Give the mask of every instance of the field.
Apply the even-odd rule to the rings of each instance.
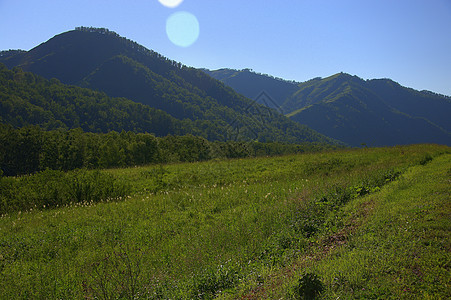
[[[191,299],[298,299],[309,293],[328,299],[386,299],[391,298],[446,299],[451,297],[450,252],[451,207],[450,202],[451,151],[449,147],[433,145],[415,145],[389,148],[370,148],[264,158],[217,160],[198,163],[172,164],[98,171],[81,171],[65,174],[68,184],[48,190],[42,188],[44,178],[60,176],[49,172],[21,178],[1,178],[0,190],[3,212],[0,222],[0,298],[5,299]],[[99,182],[116,188],[95,190]]]

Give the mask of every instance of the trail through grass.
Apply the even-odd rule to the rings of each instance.
[[[303,274],[316,274],[325,287],[320,299],[451,299],[451,280],[450,265],[451,199],[450,195],[451,171],[451,155],[448,154],[437,158],[428,164],[413,167],[397,181],[385,187],[378,193],[356,199],[343,208],[341,213],[350,227],[344,229],[344,234],[337,242],[336,235],[326,235],[319,244],[306,254],[301,256],[289,267],[275,272],[264,285],[244,294],[249,299],[259,299],[263,298],[274,299],[296,299],[295,291]]]

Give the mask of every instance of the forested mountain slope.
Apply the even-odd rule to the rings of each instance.
[[[170,134],[184,134],[190,131],[194,126],[193,122],[189,120],[181,121],[174,118],[165,112],[124,98],[111,98],[104,93],[74,86],[64,85],[55,79],[49,80],[17,68],[10,70],[0,63],[0,123],[9,124],[17,128],[32,125],[38,125],[45,130],[79,128],[89,132],[129,131],[140,132],[149,132],[161,137]]]
[[[451,98],[446,96],[426,91],[418,91],[404,87],[389,79],[382,79],[364,80],[358,77],[343,73],[336,74],[326,78],[317,78],[301,83],[285,81],[265,75],[255,74],[246,69],[241,71],[223,69],[215,71],[206,71],[214,77],[219,79],[244,95],[253,98],[256,90],[264,91],[279,105],[278,109],[297,122],[304,124],[326,135],[343,141],[351,145],[358,146],[362,144],[377,146],[418,143],[437,143],[451,145]],[[279,89],[269,88],[276,85]]]
[[[253,101],[238,94],[230,88],[199,70],[185,66],[180,63],[169,60],[161,55],[106,29],[88,28],[82,27],[75,30],[60,34],[29,51],[4,52],[0,53],[0,61],[10,68],[18,66],[24,70],[32,72],[50,79],[55,78],[66,84],[72,84],[101,91],[112,97],[123,97],[164,111],[177,120],[189,120],[195,124],[187,132],[213,140],[248,140],[290,142],[315,142],[336,143],[336,141],[318,133],[305,126],[292,121],[276,111],[254,103]]]

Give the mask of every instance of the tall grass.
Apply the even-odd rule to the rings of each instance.
[[[100,195],[98,201],[87,202],[50,209],[37,209],[9,213],[0,219],[0,269],[3,279],[0,283],[0,293],[6,298],[138,298],[205,299],[244,292],[264,283],[276,269],[289,265],[305,252],[325,234],[337,231],[343,226],[344,219],[339,216],[340,208],[365,194],[377,192],[383,185],[392,181],[410,167],[421,163],[426,156],[435,157],[450,150],[446,147],[429,145],[355,150],[266,158],[210,161],[202,163],[165,165],[102,171],[99,178],[109,178],[123,186],[130,186],[129,195],[125,201],[105,202]],[[98,185],[93,184],[77,189],[80,196]],[[22,179],[2,178],[8,181],[16,181],[16,186],[20,191]],[[78,176],[70,173],[64,176]]]
[[[120,198],[124,197],[130,193],[130,187],[109,174],[98,171],[79,170],[66,173],[60,171],[50,170],[46,170],[33,175],[24,176],[16,178],[0,178],[0,214],[3,214],[15,211],[24,211],[36,209],[52,208],[75,204],[79,204],[87,202],[97,202]]]

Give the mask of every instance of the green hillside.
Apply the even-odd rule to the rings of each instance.
[[[17,128],[29,125],[38,125],[46,130],[57,129],[66,129],[81,128],[85,131],[96,132],[123,131],[148,132],[160,136],[171,134],[183,134],[189,132],[194,125],[191,121],[181,121],[174,118],[163,111],[122,98],[112,98],[103,93],[79,87],[65,85],[54,79],[48,80],[28,72],[23,72],[19,67],[9,71],[4,65],[0,64],[0,123],[9,124]]]
[[[299,143],[304,142],[315,142],[336,143],[336,141],[319,134],[305,126],[290,120],[278,112],[259,105],[235,92],[230,88],[201,71],[170,60],[157,53],[106,29],[80,27],[75,30],[60,34],[29,51],[2,52],[0,59],[8,68],[18,67],[49,79],[56,78],[65,84],[77,85],[106,93],[110,97],[121,97],[165,111],[168,115],[180,121],[190,120],[196,124],[184,127],[184,131],[195,135],[199,135],[210,140],[257,140],[263,142],[269,141]],[[164,131],[166,125],[162,123],[159,131]]]
[[[286,102],[287,107],[298,107],[297,105],[304,107],[289,114],[290,118],[296,121],[301,122],[321,132],[340,139],[356,146],[363,144],[372,145],[387,145],[410,144],[423,142],[449,144],[451,143],[451,134],[437,124],[445,124],[449,122],[442,117],[444,111],[451,107],[451,102],[445,99],[434,102],[434,96],[431,100],[412,97],[420,103],[418,107],[437,104],[440,109],[436,109],[435,113],[428,113],[438,123],[432,123],[425,115],[420,108],[415,110],[413,100],[409,110],[409,114],[398,109],[404,109],[401,105],[395,106],[393,101],[386,101],[376,92],[366,87],[368,83],[358,78],[343,74],[339,74],[301,88],[290,100]],[[404,101],[409,101],[409,97],[405,97]],[[423,110],[426,113],[431,110]],[[398,103],[403,101],[399,99]]]
[[[356,76],[341,73],[325,78],[317,78],[301,83],[288,82],[273,78],[267,75],[255,74],[248,70],[234,71],[217,70],[207,72],[214,77],[222,81],[244,95],[255,99],[256,90],[266,91],[268,86],[278,86],[268,93],[273,100],[280,105],[277,109],[299,123],[304,124],[323,134],[343,141],[354,146],[365,144],[375,146],[406,144],[431,142],[451,145],[451,122],[449,116],[451,112],[451,98],[446,96],[424,91],[418,91],[403,87],[394,81],[387,79],[364,80]]]

